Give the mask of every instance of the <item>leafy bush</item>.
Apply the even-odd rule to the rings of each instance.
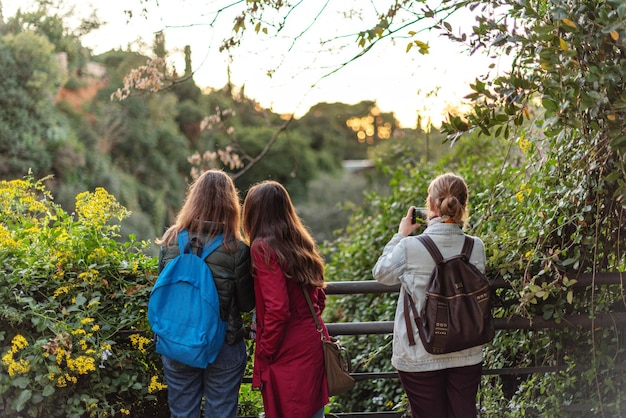
[[[11,416],[97,417],[135,415],[152,416],[155,404],[162,403],[165,387],[160,372],[160,362],[151,346],[146,318],[146,306],[156,267],[156,260],[143,254],[148,242],[136,242],[132,236],[125,242],[118,241],[119,225],[114,223],[127,217],[130,213],[102,188],[76,196],[76,214],[67,214],[56,204],[42,182],[28,179],[0,182],[0,259],[3,268],[0,277],[0,370],[0,411]]]
[[[470,234],[480,236],[486,244],[488,277],[503,277],[513,288],[509,291],[499,291],[494,314],[502,319],[515,315],[530,318],[537,316],[559,322],[569,314],[593,315],[603,312],[624,311],[623,286],[608,286],[599,291],[573,288],[578,274],[599,271],[624,271],[623,255],[614,237],[623,236],[622,213],[609,198],[615,191],[613,182],[595,180],[594,166],[583,165],[572,152],[568,142],[547,151],[534,153],[535,147],[545,150],[550,146],[536,131],[520,129],[518,137],[512,142],[468,135],[454,145],[455,150],[436,163],[419,165],[397,161],[397,167],[381,166],[382,174],[392,174],[389,195],[369,194],[364,205],[355,210],[344,235],[326,247],[328,278],[337,281],[372,280],[371,271],[384,246],[397,230],[399,222],[411,205],[423,205],[429,181],[441,172],[452,171],[464,176],[470,189]],[[616,327],[590,329],[572,327],[561,329],[498,331],[493,342],[485,348],[485,369],[553,366],[554,372],[512,376],[485,375],[480,390],[481,417],[514,417],[538,414],[549,416],[579,416],[583,409],[588,416],[621,416],[626,388],[622,364],[625,355],[624,330]],[[330,297],[325,319],[329,322],[376,321],[393,320],[397,294],[380,295],[351,295]],[[337,397],[333,411],[376,411],[406,408],[406,403],[399,381],[372,380],[359,383],[358,390]],[[357,372],[394,371],[390,364],[391,348],[388,336],[353,337],[345,336],[341,339],[349,349]]]

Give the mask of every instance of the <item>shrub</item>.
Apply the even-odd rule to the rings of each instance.
[[[118,238],[119,222],[130,213],[102,188],[76,195],[76,213],[68,214],[57,205],[41,180],[26,179],[0,182],[0,355],[0,410],[11,416],[60,416],[64,417],[153,416],[155,406],[163,403],[165,386],[160,371],[160,361],[153,350],[146,318],[147,301],[156,270],[156,259],[144,255],[149,243],[136,241],[132,235],[124,243]]]

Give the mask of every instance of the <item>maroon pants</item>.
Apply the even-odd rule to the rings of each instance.
[[[482,373],[482,363],[470,366],[423,372],[407,372],[397,371],[409,401],[412,418],[473,418],[477,417],[476,408],[476,396]]]

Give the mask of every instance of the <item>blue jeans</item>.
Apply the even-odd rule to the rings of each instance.
[[[245,369],[247,357],[245,342],[241,341],[232,346],[225,343],[213,364],[204,369],[191,367],[166,357],[162,355],[165,379],[168,386],[168,400],[171,418],[200,418],[202,396],[205,398],[205,418],[233,418],[237,416],[239,388]]]

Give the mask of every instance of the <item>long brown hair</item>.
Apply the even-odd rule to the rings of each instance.
[[[264,248],[269,249],[275,253],[279,264],[285,275],[298,283],[318,287],[325,287],[324,276],[324,262],[311,235],[297,214],[287,191],[281,184],[275,181],[267,180],[252,186],[249,190],[243,204],[243,230],[253,248],[260,248],[254,244],[264,241]],[[269,263],[270,252],[265,250],[265,262]]]
[[[242,239],[241,232],[241,213],[239,195],[232,179],[225,172],[218,170],[208,170],[200,175],[188,188],[186,197],[182,207],[177,216],[174,225],[170,226],[161,239],[156,240],[157,244],[163,244],[167,246],[177,238],[178,232],[188,228],[190,234],[197,234],[206,233],[211,237],[223,232],[225,245],[228,249],[234,251],[237,247],[236,241]],[[206,225],[211,222],[219,224],[219,228],[206,229]]]

